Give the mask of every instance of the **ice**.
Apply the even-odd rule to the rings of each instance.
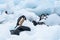
[[[32,8],[28,8],[29,11],[36,12],[34,13],[38,15],[45,14],[49,14],[53,13],[54,9],[54,2],[56,1],[52,0],[40,0],[38,1],[39,0],[36,1],[37,3],[36,2],[37,6],[33,9],[34,8],[30,9]]]
[[[36,8],[38,3],[40,2],[36,0],[23,0],[21,1],[20,1],[19,5],[24,7],[25,8]],[[37,2],[37,3],[36,4],[36,2]]]
[[[7,6],[6,4],[0,4],[0,11],[1,13],[6,10]]]
[[[58,15],[54,13],[54,14],[49,15],[45,22],[47,25],[60,25],[60,16],[58,16]]]
[[[0,0],[0,4],[1,4],[5,3],[5,0]]]
[[[60,10],[59,12],[60,8],[60,1],[58,0],[0,0],[0,40],[60,40],[60,15],[59,17],[60,14]],[[23,26],[26,26],[31,28],[31,31],[24,31],[19,34],[21,35],[11,35],[10,30],[16,29],[15,28],[17,21],[17,20],[20,16],[24,15],[25,15],[27,19],[27,20],[24,21]],[[46,17],[48,17],[45,21],[44,19],[40,21],[45,22],[45,24],[43,25],[38,25],[34,26],[32,22],[34,20],[38,22],[39,20],[39,16],[42,14],[50,14]],[[8,11],[8,14],[5,13],[5,11]],[[50,26],[47,26],[48,25]]]
[[[55,7],[54,12],[59,15],[60,15],[60,10],[59,12],[60,8],[60,1],[58,0],[56,1],[55,2],[55,6],[54,4]]]

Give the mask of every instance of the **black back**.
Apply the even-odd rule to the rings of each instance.
[[[32,22],[35,27],[37,24],[37,22],[33,20]]]
[[[11,34],[14,35],[19,35],[20,32],[25,31],[31,31],[31,29],[29,27],[25,26],[21,26],[19,27],[15,30],[10,30]]]

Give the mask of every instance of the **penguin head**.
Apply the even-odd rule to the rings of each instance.
[[[26,17],[23,15],[20,17],[23,18],[26,20]]]

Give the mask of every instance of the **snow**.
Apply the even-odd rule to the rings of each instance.
[[[36,7],[31,9],[32,8],[29,9],[28,7],[28,10],[34,12],[38,15],[39,15],[43,14],[41,13],[46,14],[46,13],[49,14],[53,13],[54,9],[54,0],[53,1],[51,0],[40,0],[38,1],[36,0],[37,3],[33,5],[37,5],[36,4],[38,5]],[[30,2],[30,1],[29,0],[29,2]],[[32,4],[33,4],[33,3],[32,2]]]
[[[56,12],[59,16],[60,14],[60,10],[59,12],[60,8],[60,1],[58,0],[59,1],[55,1],[55,6],[54,4],[55,8],[55,14]]]
[[[45,22],[47,25],[60,25],[60,16],[59,16],[56,14],[53,14],[49,15]]]
[[[44,25],[43,26],[39,25],[35,27],[33,31],[29,32],[24,31],[26,32],[21,32],[20,36],[12,35],[11,38],[7,39],[10,40],[21,40],[19,39],[24,40],[58,40],[58,34],[56,34],[60,32],[57,32],[59,27],[60,26],[55,25],[55,26],[48,27]],[[36,27],[37,27],[37,28],[36,29]],[[33,33],[32,34],[32,32],[33,32]]]
[[[0,24],[0,33],[1,31],[0,36],[0,40],[5,40],[11,36],[8,28],[8,25],[4,24]]]
[[[1,13],[6,10],[7,6],[6,4],[0,4],[0,11]]]
[[[60,8],[60,1],[58,0],[0,0],[0,40],[60,40],[60,15],[59,17],[60,14],[60,10],[59,12]],[[17,21],[17,20],[20,16],[24,15],[25,15],[27,19],[27,20],[24,21],[23,25],[31,28],[31,31],[27,31],[21,32],[19,36],[17,35],[11,35],[10,30],[13,30],[16,25]],[[39,18],[40,20],[39,16],[42,14],[50,14],[46,17],[49,17],[45,20],[46,19],[41,20],[41,21],[46,23],[43,25],[36,25],[35,27],[31,21],[36,20],[34,21],[39,22]],[[5,13],[5,11],[8,11],[8,14]],[[48,25],[50,26],[47,26]]]

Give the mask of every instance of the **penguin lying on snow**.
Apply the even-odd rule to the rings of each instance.
[[[17,22],[16,27],[15,28],[17,29],[13,30],[10,30],[11,34],[14,35],[19,35],[20,32],[25,31],[31,31],[31,29],[30,28],[26,26],[22,26],[22,22],[23,24],[24,20],[26,20],[26,18],[23,14],[22,16],[18,18]],[[18,26],[20,27],[16,28]]]
[[[34,21],[32,21],[34,26],[39,25],[46,24],[43,22],[37,22],[33,20]]]
[[[10,30],[11,34],[14,35],[19,35],[20,32],[25,31],[30,31],[32,30],[28,27],[24,26],[21,26],[19,27],[15,30]]]
[[[43,22],[36,22],[34,19],[32,22],[34,26],[39,25],[46,24]],[[41,14],[40,16],[40,20],[39,21],[41,21],[41,20],[44,19],[47,20],[45,19],[49,17],[46,16],[50,14]]]

